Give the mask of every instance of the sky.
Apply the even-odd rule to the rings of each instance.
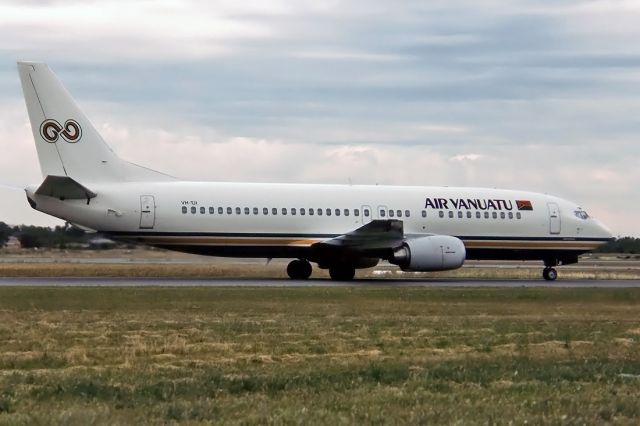
[[[590,214],[605,222],[616,235],[640,236],[640,49],[640,2],[635,0],[603,1],[507,0],[426,2],[422,0],[365,0],[164,1],[134,0],[78,1],[0,0],[0,222],[54,225],[63,223],[31,209],[19,188],[42,180],[15,64],[17,60],[47,61],[118,155],[128,160],[189,180],[468,186],[520,189],[553,194],[580,203]]]

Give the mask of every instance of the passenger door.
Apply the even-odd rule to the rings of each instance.
[[[559,234],[561,231],[561,223],[560,210],[558,204],[554,203],[548,203],[549,221],[549,226],[550,234]]]
[[[140,198],[141,209],[140,224],[140,229],[153,229],[155,222],[155,203],[154,196],[150,195],[141,195]]]

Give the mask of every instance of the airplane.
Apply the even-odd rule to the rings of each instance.
[[[557,278],[556,266],[578,263],[578,257],[610,241],[612,235],[608,228],[575,203],[551,195],[515,190],[463,187],[238,183],[185,181],[123,160],[114,153],[47,65],[35,62],[18,62],[18,69],[44,182],[25,188],[30,207],[85,229],[94,230],[112,238],[182,252],[223,257],[288,258],[287,274],[292,279],[306,280],[312,275],[312,263],[328,271],[333,280],[348,281],[354,278],[356,269],[373,267],[381,261],[387,261],[405,271],[440,271],[460,268],[467,259],[510,260],[536,260],[544,262],[543,278],[552,281]]]

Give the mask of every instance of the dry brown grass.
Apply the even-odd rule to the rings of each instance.
[[[144,278],[163,277],[188,278],[286,278],[286,260],[275,260],[269,263],[259,260],[249,262],[232,259],[211,258],[148,248],[140,248],[131,250],[110,250],[104,251],[82,250],[24,250],[12,252],[0,249],[0,276],[11,277],[136,277]],[[435,273],[406,273],[393,266],[383,263],[375,268],[357,271],[357,278],[384,279],[416,279],[429,278],[476,279],[540,279],[542,266],[539,262],[470,262],[460,269]],[[634,258],[623,259],[614,255],[600,256],[593,255],[582,258],[579,264],[559,268],[560,279],[640,279],[640,262]],[[314,268],[313,278],[329,278],[326,271]]]
[[[267,265],[251,263],[241,264],[228,263],[164,264],[155,263],[137,264],[72,263],[0,263],[0,276],[9,277],[122,277],[147,278],[287,278],[285,264],[280,263]],[[465,279],[541,279],[541,266],[516,268],[466,267],[452,271],[425,273],[404,272],[392,266],[382,266],[375,268],[357,271],[357,278],[384,279],[403,279],[440,278]],[[623,270],[602,268],[592,269],[565,268],[559,267],[561,279],[599,280],[625,280],[640,279],[640,269]],[[326,271],[314,268],[313,278],[329,278]]]
[[[545,423],[637,423],[640,371],[640,290],[630,289],[483,289],[345,288],[0,288],[0,423],[25,424],[204,423],[435,423]]]

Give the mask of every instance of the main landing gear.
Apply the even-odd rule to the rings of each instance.
[[[292,279],[299,280],[304,280],[308,279],[311,275],[312,271],[312,267],[310,263],[306,260],[302,259],[298,259],[290,262],[287,267],[287,272],[288,276]]]
[[[329,274],[332,280],[337,281],[352,281],[355,275],[355,270],[352,266],[348,265],[337,264],[329,268]]]
[[[552,267],[545,267],[543,271],[543,276],[545,280],[550,281],[554,281],[556,280],[558,275],[556,269]]]
[[[290,262],[287,267],[287,273],[290,278],[296,280],[306,280],[312,275],[312,267],[309,261],[305,259],[297,259]],[[335,264],[329,267],[329,274],[332,280],[337,281],[352,281],[355,275],[355,268],[348,264],[342,264]]]

